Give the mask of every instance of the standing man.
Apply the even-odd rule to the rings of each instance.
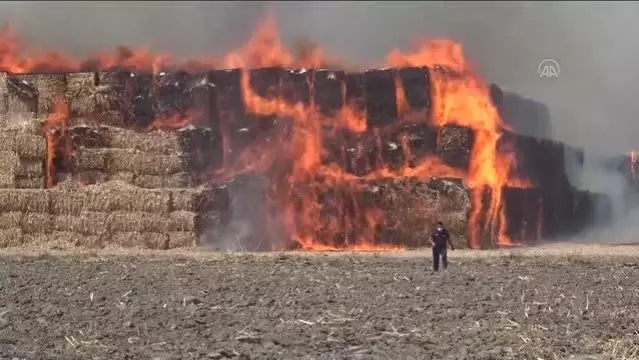
[[[452,252],[454,250],[454,246],[450,240],[450,236],[448,230],[444,228],[443,223],[440,221],[438,221],[436,230],[431,234],[430,241],[432,246],[433,262],[433,271],[437,272],[439,269],[439,262],[441,257],[443,268],[446,269],[448,264],[447,259],[447,246],[450,246]]]

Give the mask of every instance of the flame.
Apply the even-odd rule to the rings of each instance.
[[[67,136],[68,122],[68,116],[69,112],[67,104],[62,100],[59,99],[54,102],[52,111],[47,117],[44,126],[47,148],[46,171],[47,169],[47,187],[51,187],[55,186],[55,170],[54,161],[58,152],[64,152],[64,156],[70,154],[70,143]]]
[[[399,249],[402,245],[387,245],[376,243],[377,230],[383,223],[386,214],[379,205],[362,206],[359,198],[375,187],[376,181],[408,178],[429,179],[433,177],[452,177],[464,179],[471,189],[472,213],[470,217],[469,245],[473,248],[481,247],[480,231],[491,231],[499,245],[512,244],[506,233],[505,209],[502,203],[502,189],[506,186],[529,186],[525,180],[508,178],[514,162],[513,154],[497,152],[497,143],[505,126],[490,99],[488,87],[467,62],[462,46],[450,40],[435,40],[422,44],[415,52],[404,54],[396,50],[387,55],[386,64],[395,67],[429,67],[432,97],[431,120],[438,126],[453,124],[473,128],[475,136],[469,171],[454,169],[432,156],[419,159],[410,151],[405,134],[398,137],[405,162],[399,165],[384,164],[380,155],[383,144],[381,138],[395,130],[383,129],[376,132],[376,168],[364,175],[353,175],[327,159],[326,142],[341,132],[365,135],[370,133],[366,121],[366,113],[342,96],[344,106],[332,116],[322,115],[314,102],[288,101],[282,98],[261,96],[253,89],[248,69],[272,67],[297,68],[336,68],[339,59],[329,57],[317,45],[305,46],[294,54],[285,47],[279,36],[274,18],[266,17],[246,44],[224,56],[175,62],[169,54],[153,54],[149,50],[120,47],[111,53],[102,52],[82,62],[53,52],[24,57],[20,40],[8,25],[0,33],[0,70],[17,73],[47,70],[67,71],[123,69],[156,73],[169,67],[196,68],[242,68],[241,89],[247,112],[257,117],[275,117],[281,134],[270,142],[260,141],[238,154],[231,154],[228,120],[221,123],[224,152],[224,168],[210,175],[217,181],[225,181],[243,173],[258,172],[268,174],[271,184],[268,195],[278,210],[269,223],[282,223],[291,237],[301,248],[311,250],[335,250],[339,249],[370,250]],[[58,101],[47,121],[47,140],[49,151],[47,162],[49,186],[53,186],[53,162],[58,144],[66,132],[68,109],[64,103]],[[411,114],[399,76],[395,74],[397,112],[402,123],[424,121],[423,116]],[[146,130],[181,127],[192,123],[197,116],[193,114],[160,116]],[[342,155],[357,159],[366,152],[360,145],[353,155],[342,146]],[[484,214],[483,196],[491,194]]]

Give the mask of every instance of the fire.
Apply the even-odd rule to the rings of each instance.
[[[62,100],[58,100],[54,103],[53,110],[48,116],[45,122],[44,128],[47,146],[47,157],[46,161],[47,179],[47,187],[53,187],[55,184],[55,169],[54,164],[57,154],[69,155],[71,150],[67,135],[68,123],[68,116],[69,112],[67,104]]]
[[[268,97],[258,94],[252,86],[248,69],[272,67],[297,68],[336,68],[337,59],[329,57],[317,46],[306,46],[295,54],[289,51],[280,39],[274,19],[268,16],[257,28],[251,39],[243,46],[225,56],[175,62],[169,54],[154,54],[144,49],[118,48],[112,53],[104,52],[80,61],[55,53],[46,53],[31,57],[22,56],[22,43],[9,26],[0,31],[0,70],[17,73],[51,70],[64,71],[121,69],[158,72],[180,66],[184,68],[242,68],[241,89],[247,112],[257,117],[269,116],[278,119],[279,137],[267,144],[260,141],[231,158],[229,147],[229,131],[223,120],[221,125],[224,136],[224,168],[211,176],[216,180],[224,181],[242,173],[259,172],[268,175],[272,183],[268,194],[278,211],[270,223],[282,223],[290,237],[302,248],[309,250],[383,250],[398,249],[402,246],[376,244],[376,234],[385,219],[385,211],[374,204],[363,206],[359,198],[372,189],[376,181],[408,178],[429,179],[433,177],[451,177],[464,179],[472,190],[473,213],[470,218],[470,247],[480,248],[479,230],[490,231],[497,236],[497,244],[511,244],[505,233],[505,212],[501,197],[502,189],[508,185],[526,186],[524,180],[510,179],[508,175],[513,163],[512,155],[497,152],[497,143],[505,126],[491,101],[486,83],[471,69],[461,45],[449,40],[436,40],[428,42],[413,53],[404,54],[394,49],[388,56],[385,64],[395,67],[430,67],[431,92],[433,100],[430,117],[436,126],[453,124],[472,128],[476,134],[468,172],[452,168],[434,157],[416,158],[411,152],[405,135],[400,137],[405,164],[393,167],[386,164],[362,176],[348,173],[334,162],[326,161],[325,141],[343,130],[357,135],[369,133],[365,112],[343,99],[342,108],[332,115],[321,114],[315,102],[290,101],[278,96]],[[61,139],[65,137],[69,111],[63,102],[57,102],[53,112],[47,120],[46,129],[49,157],[47,164],[50,182],[54,180],[53,161]],[[397,112],[401,123],[424,121],[422,116],[411,114],[400,80],[395,74]],[[190,124],[197,116],[192,113],[159,117],[146,129],[177,128]],[[486,193],[491,195],[484,215],[483,201]],[[393,129],[376,129],[379,140],[384,133]]]

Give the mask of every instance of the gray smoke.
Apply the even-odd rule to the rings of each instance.
[[[639,102],[634,99],[639,89],[638,75],[639,51],[633,50],[634,36],[638,29],[639,4],[628,2],[587,3],[553,2],[320,2],[136,2],[35,2],[0,2],[0,20],[10,20],[28,42],[42,48],[57,49],[80,56],[122,44],[143,45],[185,56],[216,53],[221,54],[243,43],[250,35],[261,14],[268,10],[276,16],[283,38],[290,44],[300,39],[311,39],[348,62],[371,66],[380,63],[389,50],[396,48],[407,50],[414,41],[438,37],[453,38],[464,45],[470,59],[488,80],[548,105],[550,109],[554,137],[575,145],[612,153],[625,152],[637,145],[639,125],[634,116],[639,112]],[[552,80],[540,79],[537,73],[538,62],[546,58],[556,59],[561,67],[560,79]]]
[[[487,80],[548,105],[554,138],[593,152],[614,154],[626,152],[638,145],[639,131],[639,102],[635,98],[639,92],[639,53],[633,45],[639,29],[639,4],[631,2],[400,2],[180,2],[97,2],[0,2],[0,20],[10,20],[28,43],[47,49],[56,49],[77,55],[83,55],[122,44],[149,46],[153,50],[171,52],[181,56],[223,53],[243,43],[250,35],[261,14],[268,10],[276,16],[284,40],[290,45],[300,39],[310,39],[347,62],[371,66],[379,64],[391,49],[409,50],[413,41],[441,37],[453,38],[463,44],[470,59]],[[539,61],[551,57],[561,65],[559,79],[540,79],[537,72]],[[617,196],[621,185],[611,181],[599,181],[605,191]],[[588,165],[590,172],[604,172],[599,165]]]

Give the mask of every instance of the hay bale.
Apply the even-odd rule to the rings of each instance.
[[[107,124],[117,126],[126,126],[129,119],[128,109],[128,102],[126,89],[130,80],[131,74],[127,72],[100,72],[96,74],[98,81],[95,90],[95,117],[97,122],[101,124]]]
[[[81,147],[76,149],[75,153],[74,170],[78,171],[87,170],[99,170],[104,171],[106,168],[108,153],[108,151],[101,149],[93,149]]]
[[[134,181],[135,176],[133,173],[129,172],[117,172],[113,173],[108,174],[108,180],[111,181],[115,181],[127,183],[129,184],[133,184],[133,179]]]
[[[470,162],[470,155],[474,141],[474,134],[472,129],[470,128],[458,126],[447,126],[440,127],[439,132],[437,146],[437,154],[442,161],[454,167],[464,169],[468,169]]]
[[[51,206],[51,213],[55,215],[79,215],[85,211],[86,205],[89,200],[86,191],[74,189],[67,189],[58,187],[50,190]]]
[[[17,166],[14,169],[14,174],[16,177],[31,178],[40,178],[45,176],[45,164],[44,160],[19,159]]]
[[[101,248],[104,240],[101,236],[87,236],[72,232],[54,231],[45,234],[39,233],[29,234],[25,234],[23,238],[23,244],[29,244],[38,245],[45,248],[59,250],[77,247],[90,248]]]
[[[20,163],[20,160],[17,154],[13,151],[6,150],[4,151],[0,151],[0,174],[9,175],[14,175],[16,167],[18,167]]]
[[[87,211],[106,212],[113,212],[117,211],[128,212],[143,212],[155,214],[168,214],[170,202],[170,193],[165,191],[136,188],[126,184],[112,182],[96,186],[87,186],[86,191],[87,197],[85,205]]]
[[[14,179],[14,187],[18,189],[42,189],[46,188],[46,179],[45,175],[40,177],[32,177],[34,178],[26,177],[18,177]]]
[[[39,94],[38,97],[38,108],[37,115],[40,117],[44,117],[53,111],[54,103],[60,99],[64,99],[67,87],[66,80],[66,73],[40,73],[38,74],[33,74],[25,75],[30,78],[26,81],[32,81],[37,88]]]
[[[103,235],[109,233],[110,216],[106,213],[84,212],[78,215],[53,215],[53,229],[57,231],[71,232],[86,235]]]
[[[38,134],[20,133],[16,133],[13,135],[15,144],[13,149],[21,159],[45,159],[47,156],[47,149],[46,140],[44,136]]]
[[[66,81],[67,85],[66,90],[66,98],[69,109],[69,114],[74,124],[78,121],[73,118],[87,118],[94,114],[96,110],[96,92],[97,94],[95,73],[91,72],[83,72],[81,73],[70,73],[66,74]]]
[[[103,135],[104,143],[105,147],[123,149],[133,149],[145,152],[161,154],[174,154],[181,151],[181,136],[179,132],[154,131],[150,132],[139,132],[132,130],[110,127],[104,127],[101,131]]]
[[[189,248],[196,247],[199,243],[199,236],[192,232],[170,232],[168,235],[168,244],[167,249],[181,248]]]
[[[18,157],[22,159],[35,159],[42,160],[46,158],[47,152],[46,140],[44,136],[20,131],[12,131],[6,131],[0,132],[0,151],[14,151]]]
[[[0,174],[0,189],[4,189],[13,188],[15,187],[15,182],[14,177],[15,176],[11,175]]]
[[[0,127],[6,126],[7,104],[8,89],[7,78],[8,76],[6,72],[0,72]]]
[[[174,211],[169,214],[169,218],[168,227],[169,231],[176,231],[191,232],[196,231],[197,227],[198,214],[193,212],[185,211]]]
[[[49,232],[52,228],[52,216],[48,214],[27,212],[22,215],[20,222],[20,226],[25,234],[38,233],[45,233]]]
[[[22,217],[22,213],[18,212],[3,212],[5,213],[0,213],[0,229],[7,230],[5,229],[15,228],[19,228],[20,226],[20,222]]]
[[[167,233],[150,233],[128,232],[120,232],[112,234],[110,243],[127,248],[166,249],[168,249],[169,239]]]
[[[137,175],[167,175],[182,172],[186,170],[184,164],[183,157],[177,154],[169,155],[160,155],[133,150],[117,149],[108,149],[107,162],[107,170],[115,172],[131,172]]]
[[[187,188],[193,186],[194,180],[192,176],[187,173],[183,172],[169,175],[139,175],[131,179],[130,183],[138,187],[151,189],[164,188]]]
[[[31,120],[35,118],[38,110],[38,99],[39,95],[37,87],[34,82],[30,79],[28,75],[17,75],[13,74],[7,77],[7,84],[8,88],[7,95],[7,123],[26,121]]]
[[[0,230],[0,248],[4,248],[20,246],[24,243],[24,236],[21,229],[18,226],[13,228]]]
[[[147,232],[152,232],[157,233],[166,232],[169,224],[166,217],[153,214],[143,213],[116,212],[110,214],[109,221],[109,228],[114,231],[127,232],[138,232],[142,233]]]
[[[18,190],[14,189],[0,189],[0,212],[9,212],[13,211],[26,212],[30,212],[49,213],[50,196],[49,191],[42,189],[43,190],[22,189]]]

